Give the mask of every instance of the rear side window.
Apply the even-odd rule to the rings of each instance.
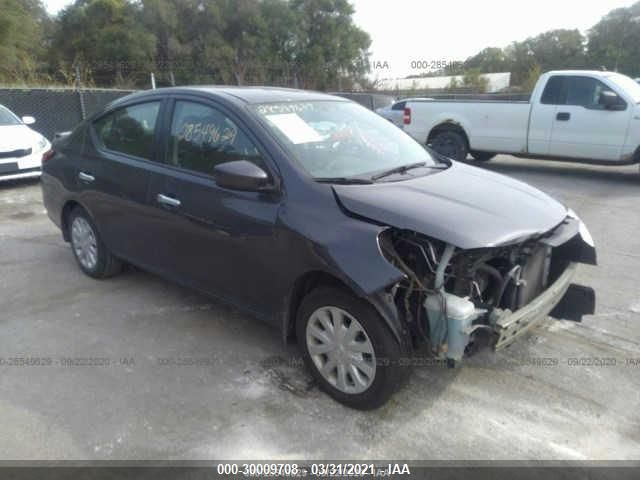
[[[160,102],[148,102],[150,103],[139,104],[123,108],[98,119],[94,124],[94,128],[99,141],[102,146],[113,151],[146,159],[151,159],[151,153],[155,128],[160,108]]]
[[[566,104],[567,92],[567,77],[561,76],[552,76],[547,82],[541,98],[541,104],[562,105]]]
[[[391,109],[394,110],[404,110],[406,103],[406,101],[402,101],[394,104],[393,105]]]
[[[174,110],[168,147],[167,161],[172,165],[201,173],[212,174],[215,166],[222,163],[238,160],[247,160],[264,167],[258,150],[252,142],[238,127],[233,121],[217,109],[198,103],[187,101],[176,101]]]

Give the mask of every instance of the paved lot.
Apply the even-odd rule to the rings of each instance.
[[[364,413],[346,409],[318,391],[297,363],[295,347],[283,347],[278,332],[238,312],[151,275],[132,269],[108,281],[94,281],[80,274],[69,249],[43,211],[38,183],[0,184],[0,358],[0,458],[7,459],[284,459],[392,458],[421,459],[640,459],[640,178],[637,167],[610,168],[528,161],[499,157],[485,167],[528,181],[569,204],[588,224],[599,248],[600,267],[581,267],[578,281],[597,288],[598,312],[581,323],[549,321],[502,353],[483,352],[468,360],[461,370],[417,366],[409,385],[379,411]],[[42,366],[17,366],[15,357],[41,357]],[[66,365],[66,358],[94,358],[93,365]],[[586,365],[576,367],[569,358],[581,358]]]

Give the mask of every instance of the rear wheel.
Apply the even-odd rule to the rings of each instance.
[[[111,254],[103,243],[95,226],[87,212],[81,208],[77,207],[70,212],[67,223],[69,230],[69,236],[72,249],[74,256],[79,266],[84,273],[94,278],[105,278],[114,275],[120,271],[122,267],[121,261]]]
[[[492,158],[496,156],[496,154],[491,152],[477,151],[472,151],[471,154],[475,161],[485,162],[491,160]]]
[[[469,152],[468,149],[467,142],[463,135],[453,130],[445,130],[435,134],[430,143],[431,147],[437,152],[446,157],[459,161],[465,160]]]
[[[383,405],[403,382],[407,368],[401,366],[401,348],[374,308],[366,302],[341,289],[331,288],[318,288],[305,297],[298,311],[296,326],[297,339],[304,356],[305,362],[322,389],[339,402],[356,409],[372,409]]]

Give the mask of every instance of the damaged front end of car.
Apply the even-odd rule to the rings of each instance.
[[[550,231],[507,244],[468,249],[464,249],[410,230],[389,227],[379,235],[379,246],[384,257],[405,274],[405,278],[393,286],[392,293],[397,309],[403,316],[414,344],[426,342],[434,356],[453,362],[460,361],[464,355],[487,343],[496,349],[506,347],[548,315],[579,321],[583,315],[593,314],[595,306],[595,295],[593,289],[572,284],[577,263],[596,264],[596,253],[590,234],[579,218],[571,210],[565,220]]]

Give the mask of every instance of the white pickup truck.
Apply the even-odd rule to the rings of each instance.
[[[462,160],[470,153],[475,160],[486,161],[500,152],[526,157],[618,165],[640,163],[640,85],[630,78],[617,73],[597,71],[550,71],[540,77],[529,101],[459,100],[407,99],[404,105],[402,128],[416,140],[453,159]]]

